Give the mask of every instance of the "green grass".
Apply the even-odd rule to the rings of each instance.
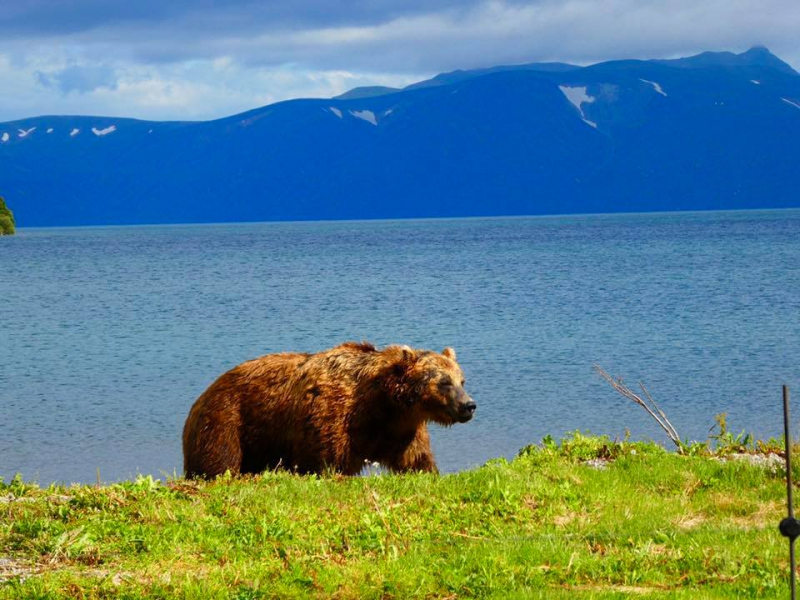
[[[576,435],[560,444],[547,439],[543,447],[527,447],[515,461],[496,460],[479,469],[441,477],[423,474],[349,478],[296,476],[287,472],[201,483],[173,480],[164,485],[149,478],[103,487],[40,488],[15,480],[0,487],[0,550],[1,598],[406,598],[783,598],[787,596],[788,545],[776,530],[784,509],[785,487],[782,476],[741,462],[672,454],[653,444],[621,442]],[[582,463],[597,456],[615,459],[601,471]]]

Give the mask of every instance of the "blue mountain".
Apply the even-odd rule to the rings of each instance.
[[[763,47],[740,53],[706,53],[678,60],[621,60],[580,67],[556,62],[447,73],[404,89],[374,88],[332,99],[292,100],[209,122],[149,122],[122,118],[46,116],[0,123],[0,193],[13,207],[19,226],[461,216],[778,207],[800,207],[800,75]]]

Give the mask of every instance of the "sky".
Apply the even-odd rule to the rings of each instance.
[[[99,115],[160,120],[201,120],[217,118],[283,100],[301,97],[330,97],[360,85],[404,86],[444,71],[540,61],[556,61],[585,64],[620,58],[674,58],[707,50],[740,52],[761,44],[800,71],[800,0],[373,0],[0,0],[0,122],[45,114]]]

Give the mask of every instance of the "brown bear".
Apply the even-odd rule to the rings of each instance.
[[[224,473],[259,473],[267,469],[285,468],[302,473],[319,473],[329,469],[348,475],[359,474],[366,461],[375,461],[393,471],[437,471],[426,425],[429,420],[446,426],[471,420],[477,406],[464,390],[464,377],[453,350],[448,347],[441,353],[393,345],[380,350],[369,344],[349,342],[317,354],[285,353],[267,355],[241,364],[219,377],[193,404],[183,431],[184,468],[187,477],[211,477]]]

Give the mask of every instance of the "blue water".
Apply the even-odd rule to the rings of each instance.
[[[466,469],[497,456],[512,457],[523,445],[576,429],[621,436],[628,427],[636,438],[666,439],[642,410],[616,395],[591,369],[595,362],[632,382],[642,378],[683,437],[706,439],[715,413],[728,412],[731,425],[763,436],[780,434],[780,384],[792,384],[800,400],[800,211],[773,211],[529,218],[128,227],[119,228],[22,229],[17,236],[0,240],[0,477],[17,473],[41,483],[95,480],[97,467],[103,481],[181,471],[180,431],[191,403],[219,374],[245,359],[280,350],[320,350],[346,340],[369,340],[377,344],[402,343],[433,349],[455,346],[478,410],[473,422],[444,429],[433,426],[433,447],[443,471]]]

